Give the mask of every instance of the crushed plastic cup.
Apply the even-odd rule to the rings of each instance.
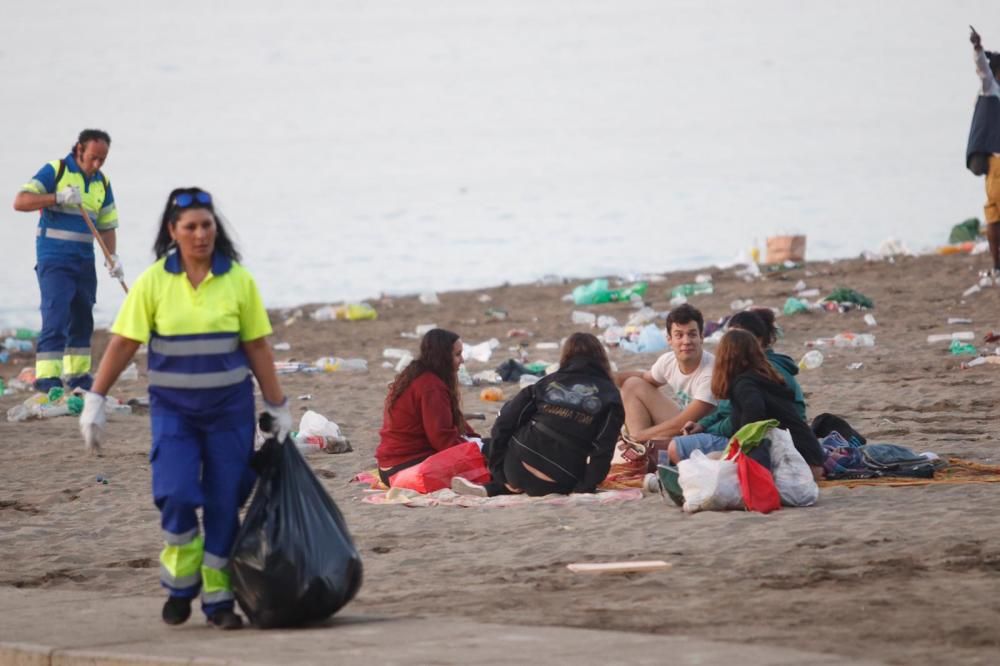
[[[799,362],[799,368],[805,370],[810,370],[818,368],[823,364],[824,357],[821,351],[813,349],[806,353]]]
[[[581,311],[573,311],[571,314],[571,319],[572,323],[577,324],[591,326],[595,326],[597,321],[597,316],[592,313]]]
[[[618,324],[617,319],[611,316],[607,315],[602,315],[597,318],[596,324],[599,329],[605,329],[611,326],[614,326]]]
[[[874,327],[877,326],[877,322],[875,318],[871,313],[865,314],[863,319],[866,325],[870,327]]]
[[[846,369],[853,370],[858,370],[863,368],[865,363],[861,362],[855,362],[848,365]]]

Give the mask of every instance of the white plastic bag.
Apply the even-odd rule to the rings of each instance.
[[[300,422],[298,431],[301,436],[314,436],[331,437],[335,439],[341,439],[342,435],[339,426],[322,415],[309,409],[302,416]]]
[[[695,450],[689,458],[678,463],[679,480],[685,499],[683,510],[691,513],[704,510],[718,510],[743,509],[743,504],[736,464],[731,461],[709,458],[701,451]]]
[[[816,503],[820,491],[809,466],[795,447],[790,433],[784,429],[772,428],[767,436],[771,439],[770,457],[772,466],[771,471],[783,505],[797,507],[809,506]]]

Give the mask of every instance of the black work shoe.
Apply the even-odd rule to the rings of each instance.
[[[165,623],[169,625],[178,625],[182,624],[188,620],[191,614],[191,607],[192,599],[172,596],[165,602],[162,611],[162,618]]]
[[[213,626],[223,630],[233,630],[242,628],[243,624],[242,618],[230,609],[222,609],[217,611],[207,618],[207,622]]]

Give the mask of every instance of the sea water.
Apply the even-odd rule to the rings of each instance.
[[[807,233],[809,260],[852,256],[893,236],[915,250],[945,242],[951,225],[982,213],[983,183],[964,169],[964,148],[977,88],[967,24],[978,27],[988,48],[1000,48],[1000,31],[989,2],[863,1],[804,3],[793,1],[539,0],[301,1],[74,3],[52,0],[44,8],[11,1],[0,6],[0,74],[4,128],[0,166],[0,197],[9,200],[44,162],[64,156],[83,127],[105,128],[114,138],[106,171],[112,182],[120,214],[119,249],[130,282],[148,265],[160,215],[171,187],[199,185],[213,192],[269,307],[530,281],[549,273],[567,276],[624,275],[729,262],[771,233]],[[0,325],[38,325],[38,290],[32,270],[36,215],[17,212],[0,207]],[[122,301],[122,291],[99,266],[98,324],[107,324]]]

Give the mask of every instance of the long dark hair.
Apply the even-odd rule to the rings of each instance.
[[[602,369],[609,379],[612,378],[609,360],[602,344],[593,334],[581,332],[575,332],[567,338],[563,345],[559,362],[560,368],[564,368],[571,362],[578,359],[590,361]]]
[[[402,394],[416,378],[425,372],[431,372],[440,378],[448,388],[454,425],[461,430],[466,430],[466,423],[461,410],[456,371],[454,363],[454,345],[460,338],[459,334],[443,329],[432,329],[425,334],[421,341],[419,357],[404,368],[390,385],[385,403],[386,409],[391,408]]]
[[[223,219],[216,211],[210,194],[197,186],[187,188],[177,188],[171,191],[162,215],[159,229],[153,248],[155,256],[159,259],[167,255],[174,246],[169,229],[175,225],[182,212],[188,210],[201,208],[209,211],[215,219],[216,225],[215,251],[232,260],[241,261],[241,256],[228,234],[223,223]],[[192,203],[186,207],[178,206],[176,202],[177,195],[188,194],[192,196]],[[204,203],[197,198],[199,194],[207,196],[208,202]]]
[[[733,380],[739,375],[748,372],[753,372],[778,384],[784,384],[784,380],[769,363],[757,338],[748,331],[736,328],[729,330],[723,337],[716,352],[711,385],[712,393],[718,398],[729,398]]]

